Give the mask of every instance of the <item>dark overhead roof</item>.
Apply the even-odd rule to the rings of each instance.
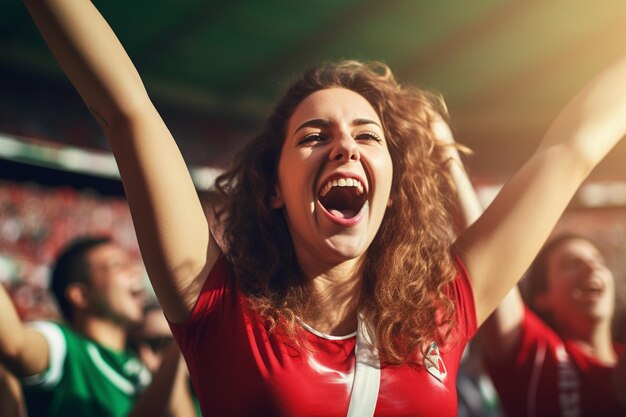
[[[458,139],[477,151],[468,164],[476,175],[506,176],[527,157],[558,110],[575,91],[595,73],[626,51],[626,1],[525,0],[435,1],[397,0],[247,0],[234,1],[184,0],[97,0],[97,5],[112,25],[139,69],[150,93],[163,106],[205,117],[206,123],[219,125],[225,136],[208,139],[207,147],[218,152],[231,152],[233,147],[217,145],[227,137],[238,143],[242,126],[253,127],[266,115],[284,82],[307,67],[324,60],[347,58],[384,61],[403,79],[443,93],[452,116],[452,126]],[[4,0],[0,17],[0,70],[23,73],[25,77],[47,78],[51,84],[63,79],[19,0]],[[615,167],[622,166],[626,158],[612,157]],[[606,168],[606,176],[625,177],[626,172],[612,173]],[[29,95],[29,89],[23,86],[23,95]]]

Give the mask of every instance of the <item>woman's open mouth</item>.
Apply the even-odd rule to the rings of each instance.
[[[323,209],[336,221],[342,224],[346,224],[346,220],[358,221],[359,216],[367,200],[367,191],[361,181],[355,178],[349,178],[341,177],[339,178],[332,178],[322,185],[318,193],[318,200]]]

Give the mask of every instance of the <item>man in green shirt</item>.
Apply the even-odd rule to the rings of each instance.
[[[70,244],[60,255],[53,269],[51,287],[67,324],[47,322],[22,323],[5,291],[0,289],[0,360],[14,373],[22,378],[29,415],[50,417],[67,416],[120,417],[130,415],[146,415],[147,405],[153,409],[157,403],[163,406],[158,408],[165,416],[172,405],[171,390],[162,391],[147,389],[152,376],[134,353],[127,349],[128,330],[143,319],[144,285],[140,269],[121,248],[106,237],[81,238]]]

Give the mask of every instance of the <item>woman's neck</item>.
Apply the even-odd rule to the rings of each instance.
[[[312,296],[304,314],[303,320],[309,325],[320,332],[331,335],[340,336],[354,332],[357,327],[357,312],[361,292],[363,277],[360,267],[342,265],[338,266],[316,276],[309,281],[312,291]]]

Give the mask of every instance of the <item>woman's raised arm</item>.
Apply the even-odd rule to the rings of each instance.
[[[572,99],[553,122],[536,152],[508,182],[482,216],[457,241],[458,250],[471,275],[477,307],[478,322],[482,323],[521,277],[545,241],[576,191],[591,171],[626,133],[626,58],[623,58],[597,76]]]
[[[142,254],[149,275],[166,316],[176,323],[188,317],[195,303],[205,276],[217,257],[218,249],[210,234],[207,222],[191,178],[177,145],[151,101],[135,68],[116,36],[90,0],[25,0],[25,4],[53,54],[108,137],[120,171]]]

